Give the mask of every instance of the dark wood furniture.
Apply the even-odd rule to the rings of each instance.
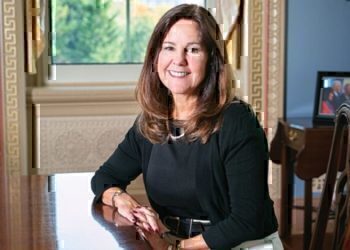
[[[347,250],[350,249],[350,226],[348,226],[344,237],[344,241],[343,250]]]
[[[350,216],[349,202],[350,172],[349,160],[350,140],[350,134],[347,136],[343,136],[347,133],[350,133],[350,129],[346,129],[350,126],[350,104],[343,104],[337,112],[333,137],[329,159],[327,166],[327,170],[325,183],[323,190],[316,223],[314,230],[310,247],[310,250],[316,250],[323,249],[325,235],[330,209],[332,203],[336,181],[338,172],[342,169],[346,169],[342,173],[338,180],[335,195],[336,193],[336,198],[335,202],[336,212],[335,228],[333,234],[333,240],[332,249],[337,250],[341,250],[343,246],[346,229]]]
[[[312,179],[321,175],[326,172],[327,162],[329,154],[333,131],[333,126],[317,126],[312,123],[312,118],[293,118],[291,119],[279,119],[278,124],[277,131],[271,143],[270,157],[273,162],[281,165],[281,190],[280,219],[279,232],[282,239],[290,236],[292,224],[293,193],[294,183],[294,173],[300,178],[305,181],[304,192],[304,249],[308,249],[309,243],[311,239],[312,213]]]
[[[120,217],[113,208],[100,204],[96,205],[92,205],[93,195],[90,188],[90,181],[92,174],[88,173],[80,174],[58,174],[48,178],[48,176],[20,176],[21,188],[17,193],[21,198],[20,206],[22,213],[16,220],[11,220],[5,223],[8,218],[0,217],[1,226],[7,223],[8,227],[0,226],[0,233],[1,237],[0,245],[0,249],[9,250],[15,249],[26,250],[79,249],[100,250],[131,249],[150,250],[148,243],[136,237],[136,231],[133,225],[128,224],[126,220]],[[0,198],[0,210],[11,209],[12,204],[4,203]],[[134,195],[135,198],[144,204],[148,204],[145,195]]]

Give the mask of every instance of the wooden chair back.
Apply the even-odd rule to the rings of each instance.
[[[349,167],[350,134],[350,105],[345,103],[338,109],[335,120],[335,125],[330,153],[327,166],[326,179],[322,194],[316,222],[311,241],[310,250],[318,250],[323,249],[325,234],[327,226],[330,209],[333,198],[336,181],[339,170],[344,169],[338,181],[335,194],[336,198],[335,207],[336,211],[335,228],[333,232],[332,249],[342,249],[344,241],[344,237],[349,219],[349,186],[350,188]]]

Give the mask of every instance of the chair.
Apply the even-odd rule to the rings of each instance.
[[[343,249],[344,250],[350,249],[350,226],[348,226],[346,232],[344,240]]]
[[[318,250],[323,249],[326,228],[331,205],[337,176],[339,170],[344,168],[339,178],[335,192],[336,197],[335,202],[335,227],[332,236],[332,249],[341,249],[344,242],[344,237],[349,221],[349,202],[350,172],[349,161],[350,139],[350,105],[344,103],[337,111],[330,154],[328,160],[325,184],[323,188],[322,197],[320,202],[316,224],[313,233],[311,243],[309,250]],[[345,146],[345,150],[342,148]]]

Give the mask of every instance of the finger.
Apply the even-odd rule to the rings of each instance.
[[[138,221],[134,224],[137,224],[135,225],[145,231],[149,232],[153,232],[152,229],[147,222],[142,222]]]
[[[145,229],[149,232],[154,232],[151,227],[149,223],[148,222],[144,222],[143,225]]]
[[[157,220],[159,220],[152,217],[138,213],[134,213],[134,215],[138,220],[146,225],[146,224],[148,225],[144,227],[148,229],[146,230],[152,230],[154,232],[160,233],[160,232]]]
[[[145,221],[146,220],[151,227],[153,231],[159,233],[160,229],[159,225],[158,224],[159,219],[157,218],[159,217],[158,215],[152,208],[148,207],[141,207],[134,210],[140,212],[136,212],[135,215],[143,214],[141,215],[143,215],[142,220],[141,217],[142,216],[138,217],[143,221]]]
[[[118,209],[118,213],[133,223],[137,222],[136,221],[136,219],[134,215],[130,210],[126,209]]]
[[[116,226],[121,226],[131,225],[135,224],[128,219],[120,214],[116,211],[113,215],[114,215],[113,220]]]
[[[143,213],[136,211],[133,210],[133,214],[138,220],[143,222],[147,222],[147,218]]]
[[[135,223],[136,221],[135,217],[130,213],[125,216],[130,222]]]
[[[145,206],[140,206],[142,207],[138,207],[137,206],[136,211],[142,212],[146,215],[151,216],[158,217],[158,215],[151,207]]]
[[[147,220],[153,231],[159,233],[159,227],[157,221],[158,219],[153,216],[148,216],[147,214]]]
[[[151,213],[145,214],[144,211],[134,209],[133,211],[133,215],[139,220],[143,222],[148,222],[148,224],[150,224],[154,230],[155,232],[158,228],[159,230],[158,221],[159,220],[154,213]]]

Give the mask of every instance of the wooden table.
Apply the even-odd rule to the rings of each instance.
[[[270,157],[273,162],[281,165],[281,191],[280,220],[279,231],[281,238],[285,238],[289,237],[291,233],[293,200],[294,196],[293,192],[294,184],[294,173],[300,178],[305,181],[304,194],[304,249],[308,249],[311,238],[312,210],[312,178],[318,177],[326,172],[327,163],[333,134],[333,126],[317,126],[313,124],[311,118],[293,118],[285,120],[279,119],[276,134],[271,144]]]
[[[83,249],[90,250],[145,249],[150,249],[149,245],[145,241],[136,238],[136,229],[116,213],[111,207],[100,204],[96,205],[92,205],[93,195],[90,188],[90,181],[92,174],[88,173],[84,174],[58,174],[48,178],[48,176],[22,176],[20,194],[21,198],[22,216],[16,221],[11,221],[7,223],[20,223],[22,229],[14,234],[7,231],[9,227],[0,226],[0,248],[5,250],[14,248],[24,250],[51,250],[55,249],[70,250],[79,250]],[[145,196],[139,197],[135,197],[144,204],[148,204]],[[5,210],[7,205],[0,201],[0,208]],[[0,222],[5,222],[6,218],[0,218]],[[3,235],[7,235],[6,239]]]

